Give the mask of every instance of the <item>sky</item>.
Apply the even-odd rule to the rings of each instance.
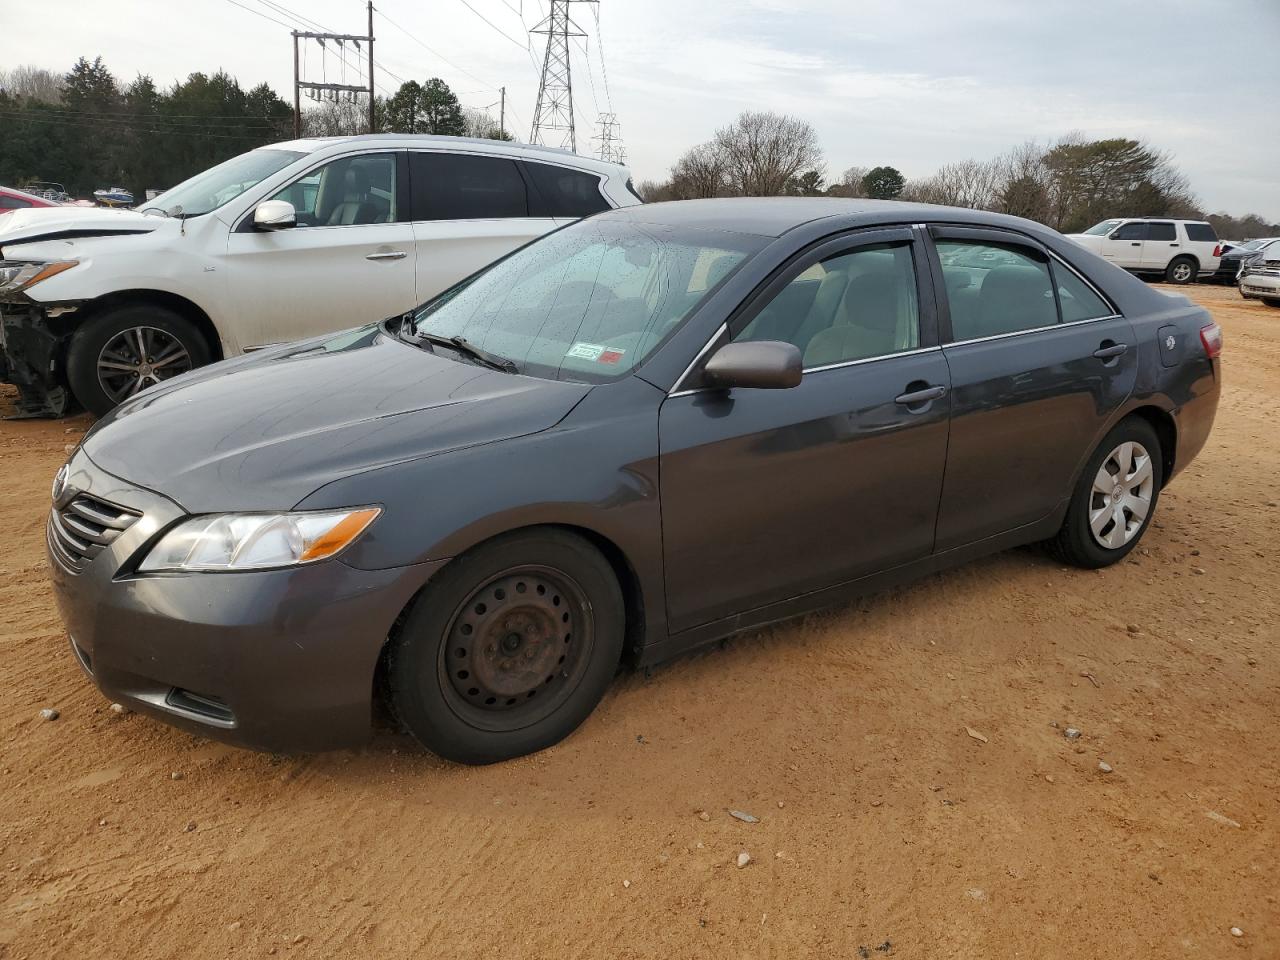
[[[909,178],[926,176],[945,162],[989,157],[1030,138],[1045,142],[1074,130],[1093,137],[1131,136],[1169,152],[1205,208],[1280,220],[1280,51],[1280,0],[910,0],[602,0],[572,3],[572,15],[587,37],[571,42],[579,153],[593,152],[598,114],[615,113],[635,180],[662,179],[679,155],[749,108],[774,110],[802,117],[816,129],[831,181],[849,166],[895,165]],[[149,73],[162,87],[194,71],[228,70],[247,87],[264,80],[289,100],[293,66],[286,9],[338,32],[363,33],[367,24],[364,0],[0,0],[0,69],[27,63],[64,71],[79,57],[100,55],[119,78]],[[375,0],[376,84],[391,91],[404,79],[443,78],[469,106],[497,108],[499,86],[507,87],[508,126],[522,141],[530,135],[545,37],[527,33],[545,14],[547,0]],[[317,47],[310,48],[307,79],[318,79]],[[340,68],[329,59],[328,80]]]

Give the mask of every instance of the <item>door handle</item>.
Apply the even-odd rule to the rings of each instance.
[[[391,252],[381,252],[367,255],[365,259],[371,261],[376,261],[399,260],[405,258],[408,254],[404,251],[395,251]]]
[[[1106,342],[1093,352],[1092,356],[1096,358],[1106,360],[1115,358],[1120,356],[1127,352],[1127,344],[1123,343],[1112,343],[1107,346]]]
[[[1131,246],[1141,246],[1141,242],[1131,242]]]
[[[940,399],[947,394],[947,387],[940,385],[935,385],[901,394],[895,398],[895,403],[907,406],[914,406]]]
[[[1174,243],[1170,243],[1170,247],[1178,247],[1181,245],[1177,242],[1172,242]]]

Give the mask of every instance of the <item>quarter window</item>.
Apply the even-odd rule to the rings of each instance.
[[[525,184],[515,162],[508,158],[458,154],[421,152],[410,154],[410,171],[414,200],[413,220],[428,221],[509,218],[527,217],[529,212]]]
[[[1051,326],[1058,323],[1058,314],[1049,266],[1043,254],[1028,247],[971,241],[939,240],[936,245],[942,265],[954,341],[971,340]]]
[[[394,153],[380,153],[334,159],[277,192],[272,199],[287,201],[294,205],[298,226],[335,226],[389,223],[397,220],[396,187],[396,158]]]
[[[919,316],[915,273],[910,243],[869,245],[819,262],[796,277],[769,302],[734,339],[738,341],[779,340],[792,343],[800,349],[806,368],[867,359],[915,349],[919,346]]]
[[[1063,322],[1072,322],[1113,316],[1114,312],[1109,305],[1087,284],[1071,270],[1057,263],[1053,263],[1053,274],[1057,284],[1059,304]]]
[[[1186,223],[1185,227],[1189,240],[1197,242],[1203,242],[1218,243],[1218,238],[1216,232],[1211,224],[1205,223]]]
[[[1154,241],[1172,241],[1176,240],[1176,233],[1174,224],[1170,222],[1156,222],[1148,224],[1148,232],[1147,239]]]
[[[1122,225],[1109,238],[1113,240],[1127,240],[1132,241],[1139,240],[1143,240],[1147,238],[1147,233],[1148,225],[1143,222],[1133,222]]]
[[[599,179],[596,175],[553,165],[525,161],[524,166],[534,185],[535,190],[530,202],[530,212],[533,216],[546,217],[583,217],[609,209],[609,205],[601,193]]]

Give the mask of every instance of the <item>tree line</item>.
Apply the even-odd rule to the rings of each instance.
[[[796,195],[909,200],[994,211],[1032,219],[1064,232],[1077,232],[1109,217],[1163,216],[1210,220],[1223,238],[1280,235],[1280,226],[1254,213],[1241,218],[1202,210],[1187,180],[1166,153],[1140,140],[1125,138],[1091,140],[1075,132],[1047,144],[1029,140],[997,156],[945,164],[930,176],[909,180],[892,165],[850,167],[829,184],[815,129],[804,120],[769,112],[748,111],[715,132],[713,138],[686,151],[672,167],[667,181],[640,183],[640,193],[648,201],[738,196]]]
[[[197,72],[163,90],[145,74],[126,84],[116,77],[101,58],[80,58],[65,75],[29,65],[0,72],[0,184],[19,187],[37,181],[61,183],[73,196],[88,197],[95,189],[123,185],[140,201],[148,189],[166,189],[215,164],[262,145],[293,138],[293,108],[264,82],[245,90],[237,79],[222,71],[211,74]],[[392,96],[375,99],[375,116],[379,130],[513,139],[487,112],[462,106],[445,81],[432,77],[425,82],[407,81]],[[367,103],[326,102],[305,108],[302,118],[303,136],[350,135],[369,132]]]

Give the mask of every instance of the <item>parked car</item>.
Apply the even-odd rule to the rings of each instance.
[[[1276,238],[1260,238],[1235,244],[1223,244],[1223,252],[1220,258],[1219,266],[1212,279],[1220,283],[1236,284],[1243,263],[1261,251],[1266,245],[1276,242]]]
[[[57,202],[51,201],[43,197],[20,190],[0,186],[0,214],[5,214],[13,210],[35,208],[52,207],[59,206]]]
[[[19,385],[26,412],[60,415],[73,399],[99,416],[142,389],[214,360],[404,312],[527,241],[574,219],[614,207],[638,203],[625,168],[558,150],[486,140],[423,136],[376,135],[288,142],[255,150],[225,162],[144,203],[138,212],[66,209],[59,218],[16,213],[0,224],[0,301],[5,333],[0,379]]]
[[[1204,309],[1150,287],[1034,222],[969,209],[823,198],[744,198],[649,205],[606,212],[545,237],[467,279],[407,316],[227,361],[129,399],[88,433],[55,480],[47,534],[51,577],[76,658],[108,697],[200,734],[266,750],[308,750],[355,744],[368,737],[377,696],[426,747],[455,760],[480,764],[534,751],[562,739],[590,714],[621,663],[650,664],[717,639],[1019,544],[1046,540],[1061,561],[1092,569],[1119,562],[1141,541],[1164,486],[1204,445],[1218,404],[1220,332]]]
[[[1280,307],[1280,240],[1274,240],[1257,249],[1251,258],[1242,264],[1238,284],[1239,291],[1245,299],[1258,299],[1270,307]]]
[[[1213,226],[1205,221],[1177,220],[1166,218],[1118,218],[1102,221],[1081,234],[1070,234],[1069,238],[1120,267],[1135,273],[1161,275],[1169,283],[1184,284],[1193,282],[1199,277],[1211,277],[1218,268],[1221,249]]]

